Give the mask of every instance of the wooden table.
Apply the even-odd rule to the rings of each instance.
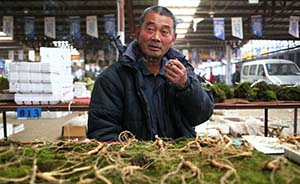
[[[215,109],[264,109],[264,134],[267,138],[268,134],[268,109],[294,109],[294,135],[298,134],[297,133],[297,124],[298,108],[300,108],[300,101],[275,101],[271,102],[242,102],[222,103],[215,103]]]
[[[285,102],[281,101],[274,102],[237,102],[219,103],[215,103],[214,109],[219,109],[264,109],[264,132],[265,136],[268,136],[268,109],[294,109],[294,135],[298,134],[297,133],[297,115],[298,117],[297,111],[300,106],[300,101]],[[3,120],[4,136],[7,140],[7,128],[6,111],[16,111],[20,107],[40,107],[44,111],[88,111],[89,105],[89,99],[73,99],[75,100],[69,103],[52,104],[30,105],[18,105],[13,102],[0,102],[0,111],[3,115]]]

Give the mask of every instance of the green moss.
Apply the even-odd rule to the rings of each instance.
[[[28,165],[14,165],[13,167],[3,168],[5,169],[0,169],[0,176],[3,177],[19,178],[23,177],[30,173],[31,169],[32,168]],[[1,180],[0,182],[1,184]]]
[[[298,175],[299,175],[300,166],[296,164],[289,162],[273,175],[271,171],[262,170],[265,161],[274,159],[274,157],[254,150],[252,157],[231,157],[234,153],[228,153],[219,148],[214,145],[208,144],[202,147],[203,152],[200,154],[193,139],[181,138],[174,141],[168,141],[164,152],[160,152],[157,146],[152,141],[146,142],[141,141],[132,143],[126,146],[125,151],[119,151],[124,145],[119,143],[115,143],[108,145],[104,143],[103,148],[100,152],[90,155],[86,155],[87,152],[96,148],[98,144],[72,143],[56,145],[55,144],[15,146],[13,147],[15,155],[10,158],[21,158],[22,162],[11,165],[4,169],[0,169],[0,176],[8,178],[19,178],[28,175],[32,172],[33,159],[37,157],[38,172],[52,172],[63,168],[67,169],[65,172],[73,170],[74,165],[78,168],[88,166],[95,166],[100,169],[110,165],[118,165],[118,168],[109,170],[101,174],[114,183],[122,183],[122,169],[132,166],[141,166],[144,170],[133,170],[124,175],[127,183],[135,183],[139,184],[148,183],[160,183],[162,178],[167,174],[176,171],[182,160],[189,161],[200,170],[201,174],[200,180],[204,183],[220,183],[220,180],[227,170],[213,167],[209,164],[211,159],[216,158],[230,161],[237,173],[241,183],[246,184],[258,183],[263,184],[271,183],[271,177],[274,177],[275,183],[287,183],[288,179],[293,181],[290,183],[300,183]],[[192,177],[192,172],[190,168],[183,165],[176,174],[169,175],[165,183],[182,183],[182,178],[184,175],[186,183],[192,183],[199,184],[198,177]],[[78,172],[64,176],[61,178],[69,179],[71,183],[78,183],[80,176],[84,174],[86,178],[95,178],[93,168],[87,170]],[[5,159],[1,164],[10,163],[11,159]],[[39,178],[36,183],[48,183]],[[231,176],[227,182],[233,181],[234,176]],[[93,183],[103,183],[98,180]]]

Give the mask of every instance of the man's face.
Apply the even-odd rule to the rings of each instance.
[[[164,16],[154,13],[150,13],[146,15],[146,16],[143,24],[138,28],[137,33],[137,37],[141,50],[145,56],[154,58],[159,59],[163,58],[162,57],[169,49],[172,46],[176,39],[176,35],[173,29],[173,25],[174,23],[171,17]]]

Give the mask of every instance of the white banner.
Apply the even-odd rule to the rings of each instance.
[[[233,17],[231,18],[232,30],[232,34],[233,36],[238,38],[243,39],[243,30],[242,17]]]
[[[188,61],[189,59],[189,53],[188,49],[183,49],[182,51],[183,55],[187,56],[185,57]]]
[[[295,37],[299,38],[299,17],[297,16],[290,16],[289,27],[289,34],[290,34]]]
[[[98,29],[97,20],[97,16],[87,16],[86,19],[86,29],[87,35],[88,35],[98,38]]]
[[[3,32],[8,36],[12,38],[13,38],[13,34],[14,26],[13,16],[3,16]]]
[[[55,39],[56,37],[56,30],[55,25],[56,27],[55,18],[56,17],[45,17],[44,20],[44,31],[45,35],[51,38]]]
[[[251,21],[252,33],[259,37],[263,36],[262,35],[262,16],[260,15],[254,15],[256,16],[251,16]]]
[[[18,50],[18,59],[19,61],[23,61],[24,59],[24,50]]]
[[[12,61],[14,61],[14,50],[9,50],[8,53],[8,59]]]
[[[249,2],[248,0],[249,4],[258,4],[259,2],[259,0],[249,0]]]
[[[28,57],[29,61],[35,61],[35,51],[33,50],[29,50],[28,53]]]
[[[205,19],[203,18],[193,18],[193,29],[195,33],[197,30],[197,24]]]
[[[220,39],[225,40],[225,31],[224,18],[213,18],[214,28],[214,36]]]
[[[116,32],[115,34],[115,18],[113,14],[107,14],[109,15],[104,15],[104,23],[105,33],[106,33],[110,36],[115,36]]]

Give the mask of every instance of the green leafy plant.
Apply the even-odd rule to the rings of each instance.
[[[296,86],[298,87],[281,87],[281,88],[277,90],[277,95],[279,100],[284,100],[289,101],[293,100],[296,101],[300,101],[300,86]]]
[[[250,88],[251,84],[250,82],[245,82],[238,84],[234,89],[234,96],[235,98],[239,98],[246,99],[248,95],[248,92]]]
[[[264,81],[260,81],[252,85],[249,90],[248,93],[247,99],[250,101],[273,101],[277,100],[277,97],[275,92],[273,91],[272,90],[271,86]]]
[[[214,84],[220,88],[223,92],[224,90],[225,96],[226,94],[226,99],[234,98],[233,97],[233,89],[228,85],[224,83],[216,83],[218,84]]]

